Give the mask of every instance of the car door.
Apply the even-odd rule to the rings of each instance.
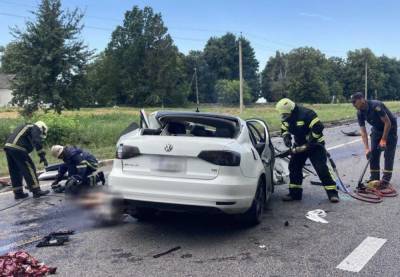
[[[258,153],[264,166],[267,177],[267,181],[270,180],[273,184],[273,177],[274,159],[275,161],[274,153],[274,149],[271,140],[269,130],[267,124],[263,120],[259,119],[248,119],[246,121],[250,136],[252,142],[254,147]]]
[[[140,112],[140,128],[150,128],[150,125],[149,120],[145,111],[143,110],[145,109],[141,109]]]

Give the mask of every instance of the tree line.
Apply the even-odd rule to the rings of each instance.
[[[80,36],[83,27],[82,20],[84,15],[77,9],[70,11],[61,9],[61,0],[42,0],[38,8],[34,13],[35,19],[27,22],[23,32],[17,28],[10,29],[16,39],[2,48],[1,69],[3,73],[15,74],[12,84],[13,92],[13,104],[23,107],[24,113],[28,115],[39,109],[52,109],[59,113],[64,109],[71,109],[87,106],[109,106],[120,105],[143,106],[181,106],[197,100],[197,90],[200,103],[238,104],[239,100],[239,41],[242,46],[244,89],[244,103],[253,103],[261,96],[271,102],[276,101],[283,97],[290,97],[297,102],[320,103],[335,101],[345,101],[353,91],[364,91],[365,71],[366,64],[368,69],[368,95],[384,100],[398,100],[400,96],[400,61],[386,56],[377,56],[369,49],[360,49],[348,52],[346,57],[328,57],[317,49],[310,47],[300,47],[285,53],[277,51],[275,55],[269,59],[265,67],[261,72],[251,42],[244,37],[228,33],[219,37],[210,37],[202,51],[190,51],[186,56],[178,50],[162,19],[162,15],[153,11],[151,7],[140,8],[136,6],[125,13],[122,24],[116,27],[105,50],[97,54],[88,48]]]

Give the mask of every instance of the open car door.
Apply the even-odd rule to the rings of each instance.
[[[147,116],[145,111],[143,110],[145,109],[141,109],[140,112],[140,128],[150,128],[150,124]]]
[[[250,137],[254,147],[258,153],[261,158],[263,164],[267,175],[267,181],[270,180],[273,184],[273,171],[275,158],[274,153],[274,149],[270,137],[269,130],[267,124],[263,120],[259,119],[248,119],[246,121],[248,129],[249,129]]]
[[[280,185],[289,183],[289,176],[288,161],[280,158],[275,158],[275,152],[274,147],[272,143],[269,131],[268,126],[263,120],[254,118],[246,120],[250,132],[250,136],[254,146],[259,154],[261,158],[267,173],[270,172],[274,185]]]

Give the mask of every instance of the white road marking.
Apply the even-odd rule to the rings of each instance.
[[[383,245],[387,240],[379,238],[371,237],[367,237],[364,241],[345,258],[336,268],[348,271],[355,272],[359,272],[368,262],[376,253]]]
[[[327,148],[328,151],[331,150],[343,147],[347,145],[356,143],[357,142],[361,141],[361,139],[356,139],[354,140],[353,140],[349,142],[341,144]]]

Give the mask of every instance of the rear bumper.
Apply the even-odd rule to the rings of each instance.
[[[221,175],[214,179],[210,180],[159,177],[149,176],[141,176],[126,174],[119,167],[114,167],[109,176],[109,185],[111,190],[122,197],[128,205],[135,206],[147,206],[162,210],[199,211],[223,212],[229,214],[238,214],[246,212],[250,207],[256,191],[258,180],[255,178],[249,178],[235,175],[225,176]]]

